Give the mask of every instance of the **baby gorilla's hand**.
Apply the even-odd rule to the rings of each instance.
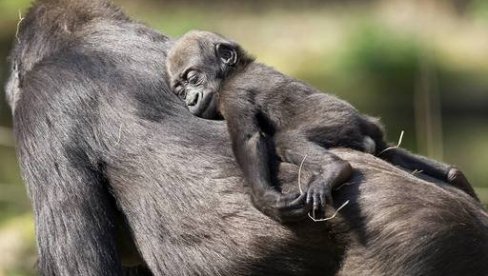
[[[332,192],[332,187],[331,183],[319,178],[312,181],[309,185],[307,193],[306,202],[307,206],[312,206],[312,217],[315,219],[321,219],[325,217],[326,204],[332,205],[333,204],[331,192]]]
[[[283,194],[275,190],[268,190],[260,197],[252,197],[252,201],[255,207],[269,217],[281,223],[292,222],[298,221],[304,219],[310,211],[310,204],[305,203],[306,194],[295,193]]]
[[[315,176],[311,181],[308,187],[306,202],[307,205],[312,205],[312,217],[315,219],[320,219],[325,218],[325,214],[326,204],[331,205],[333,204],[332,195],[332,188],[342,184],[349,180],[352,176],[353,170],[350,164],[346,161],[338,159],[323,166],[320,173]]]

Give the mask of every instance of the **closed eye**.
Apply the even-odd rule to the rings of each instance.
[[[179,84],[174,87],[174,92],[179,98],[184,99],[186,98],[186,92],[184,88],[181,84]]]
[[[188,82],[193,85],[199,84],[200,80],[200,76],[198,74],[194,74],[192,75],[188,78]]]
[[[198,71],[191,68],[187,69],[182,75],[182,80],[187,82],[196,75],[198,75]]]
[[[192,69],[190,68],[184,72],[182,79],[185,84],[198,85],[199,85],[202,83],[203,79],[203,74],[201,74],[198,70]]]

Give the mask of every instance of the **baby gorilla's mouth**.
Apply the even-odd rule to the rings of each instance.
[[[191,91],[188,95],[187,99],[185,101],[188,108],[191,113],[199,117],[210,119],[216,117],[217,111],[217,104],[216,97],[214,97],[214,93],[210,91]]]

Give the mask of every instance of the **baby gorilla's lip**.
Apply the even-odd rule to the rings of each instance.
[[[201,117],[209,119],[213,119],[217,117],[218,117],[217,109],[218,109],[216,105],[217,105],[217,98],[210,94],[205,98],[207,98],[203,110],[201,110],[200,115]]]
[[[197,92],[199,93],[195,93],[187,103],[188,107],[193,114],[197,116],[201,116],[205,111],[210,103],[211,99],[212,98],[211,93],[205,93],[201,91]]]

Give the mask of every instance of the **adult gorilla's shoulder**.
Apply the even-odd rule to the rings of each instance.
[[[129,19],[105,0],[40,0],[31,9],[21,25],[18,42],[12,53],[12,73],[7,91],[14,114],[14,126],[22,172],[35,210],[40,272],[44,275],[120,275],[123,266],[117,234],[121,224],[127,225],[138,252],[154,275],[292,275],[326,274],[361,275],[479,275],[488,273],[488,217],[476,202],[459,191],[422,181],[371,156],[351,151],[335,151],[343,158],[350,161],[357,171],[352,181],[335,192],[335,208],[350,200],[338,217],[326,223],[316,223],[306,220],[300,224],[284,226],[272,221],[252,207],[242,177],[233,157],[224,124],[199,119],[191,115],[170,91],[164,79],[164,61],[171,42],[167,37]],[[297,167],[282,163],[278,173],[286,190],[297,189]]]

